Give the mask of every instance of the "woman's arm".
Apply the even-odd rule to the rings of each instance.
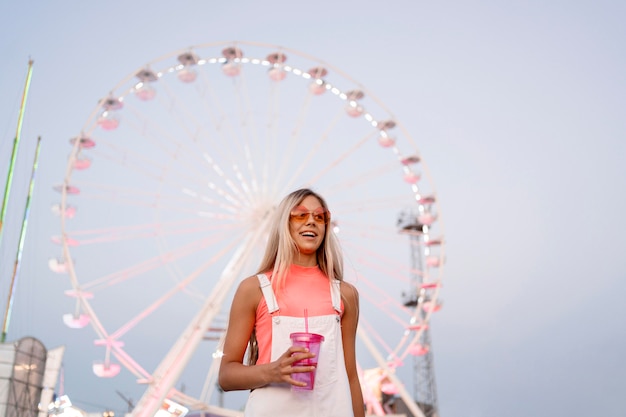
[[[303,386],[307,384],[294,381],[291,377],[292,372],[308,372],[312,370],[312,366],[292,367],[293,363],[298,360],[315,356],[300,347],[290,347],[282,356],[272,363],[250,366],[242,364],[251,334],[254,328],[256,317],[256,310],[262,295],[257,277],[253,276],[242,281],[235,294],[231,308],[228,327],[226,334],[218,378],[218,383],[224,391],[253,389],[261,387],[273,382],[286,382],[296,385]]]
[[[342,318],[342,339],[345,364],[350,386],[353,407],[354,417],[364,417],[364,403],[357,370],[355,344],[356,342],[356,333],[359,315],[359,297],[358,292],[355,287],[348,283],[342,281],[341,288],[341,292],[344,303],[344,312]]]

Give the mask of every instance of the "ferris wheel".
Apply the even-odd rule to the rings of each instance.
[[[410,370],[404,365],[411,356],[424,354],[430,348],[419,343],[433,312],[438,309],[444,257],[443,225],[433,184],[416,142],[388,109],[371,92],[343,72],[314,57],[284,47],[250,42],[221,42],[195,46],[168,54],[136,69],[105,94],[71,144],[65,177],[57,187],[61,201],[52,208],[60,216],[61,234],[52,239],[59,244],[61,255],[50,260],[51,270],[69,275],[68,312],[62,320],[71,328],[91,327],[95,332],[99,358],[94,358],[93,371],[98,377],[115,378],[123,369],[151,389],[157,381],[165,395],[194,408],[210,407],[218,361],[220,345],[232,294],[239,280],[255,273],[263,250],[268,216],[282,197],[296,188],[311,187],[327,199],[332,215],[332,225],[345,253],[345,279],[357,286],[361,296],[358,358],[361,368],[379,366],[393,370],[399,381]],[[172,388],[183,377],[199,388],[197,393],[184,393]],[[424,261],[418,269],[410,260],[417,251]],[[172,371],[174,358],[180,369]]]

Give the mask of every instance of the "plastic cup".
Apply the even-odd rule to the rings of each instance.
[[[317,366],[321,345],[324,340],[323,336],[318,334],[303,332],[298,332],[296,333],[291,333],[290,337],[293,345],[307,348],[312,353],[316,355],[312,358],[308,358],[294,362],[293,366]],[[312,390],[314,386],[316,367],[312,372],[293,373],[292,378],[297,381],[306,383],[306,386],[298,386],[292,385],[292,389],[297,391],[304,390]]]

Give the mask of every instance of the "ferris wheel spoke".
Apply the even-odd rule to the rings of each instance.
[[[217,235],[196,240],[188,243],[181,247],[178,247],[167,252],[163,252],[157,256],[99,278],[90,281],[86,281],[81,287],[85,290],[89,290],[94,291],[100,288],[112,286],[142,275],[157,268],[183,259],[215,245],[222,243],[232,236],[232,231],[228,231]]]
[[[367,251],[368,255],[377,258],[383,255],[376,252],[381,247],[370,242],[380,242],[395,250],[388,255],[389,266],[405,265],[399,261],[397,256],[400,252],[398,250],[401,244],[397,231],[387,225],[381,226],[377,225],[373,225],[369,227],[363,227],[363,222],[346,215],[351,213],[355,216],[361,212],[343,211],[343,216],[338,220],[339,224],[339,233],[343,234],[342,239],[347,248],[352,247],[352,253],[359,254],[363,251]],[[351,230],[350,235],[341,231],[345,227]],[[369,244],[360,244],[359,241],[365,241]],[[402,268],[408,270],[408,267],[404,266]],[[405,256],[409,256],[408,251]]]
[[[123,348],[119,347],[115,347],[112,351],[114,357],[130,371],[136,377],[143,380],[147,380],[151,378],[151,374],[146,370],[129,355]]]
[[[357,173],[351,176],[346,176],[342,181],[338,181],[333,187],[328,190],[331,192],[339,192],[359,186],[367,186],[367,184],[376,179],[397,170],[397,164],[389,163],[382,166],[372,166],[372,169]]]
[[[376,327],[371,324],[368,319],[364,318],[359,318],[359,326],[363,328],[366,333],[370,335],[375,339],[379,346],[381,346],[389,356],[393,350],[388,344],[384,337],[383,338],[380,334],[376,329]]]
[[[390,309],[389,310],[389,305],[395,304],[394,300],[388,295],[382,297],[380,292],[371,294],[368,292],[362,291],[360,294],[370,303],[374,306],[380,311],[386,313],[389,318],[401,325],[406,325],[405,320],[400,316],[396,314]],[[369,280],[361,280],[360,283],[363,283],[369,287],[373,291],[380,291],[380,287],[373,286]]]
[[[198,187],[204,184],[200,179],[206,174],[206,170],[202,171],[196,170],[193,164],[186,166],[184,170],[176,171],[162,163],[147,158],[142,154],[131,150],[125,149],[116,144],[107,143],[106,141],[98,141],[104,146],[108,148],[108,153],[104,150],[94,151],[95,156],[108,161],[116,165],[121,170],[137,175],[134,181],[141,179],[148,179],[157,183],[165,181],[175,183],[174,179],[189,184],[197,183]],[[169,172],[175,178],[166,178]],[[195,170],[195,176],[190,171]]]
[[[333,211],[338,213],[343,212],[349,213],[355,211],[373,213],[371,214],[379,213],[382,211],[394,213],[407,204],[406,197],[390,189],[389,193],[383,196],[369,195],[359,195],[358,198],[353,198],[342,200]],[[330,186],[324,190],[330,192],[332,196],[339,197],[346,192],[354,188],[352,187],[346,187],[338,188]],[[388,236],[394,236],[394,234],[389,234],[389,230],[385,228],[384,233]]]
[[[214,133],[207,132],[204,136],[203,143],[215,143],[221,146],[211,146],[211,151],[204,153],[213,160],[240,161],[237,146],[233,152],[233,144],[241,142],[240,136],[237,132],[241,127],[242,121],[235,123],[225,110],[221,99],[215,91],[204,73],[200,73],[204,82],[205,90],[202,90],[202,96],[205,97],[205,91],[209,92],[210,104],[207,99],[201,100],[201,105],[203,109],[203,114],[210,119],[211,125],[214,129]],[[245,144],[238,147],[246,157],[245,164],[248,169],[248,174],[252,181],[252,189],[256,191],[256,185],[253,166],[249,149]],[[207,130],[203,128],[203,133]]]
[[[177,140],[163,128],[153,135],[155,139],[159,135],[166,135],[170,142],[174,142],[175,149],[164,151],[180,169],[175,169],[163,165],[158,166],[156,162],[148,160],[140,154],[127,149],[120,149],[119,145],[108,144],[115,152],[117,164],[130,170],[137,171],[147,177],[159,181],[165,181],[165,174],[169,172],[168,182],[172,182],[172,179],[177,179],[185,184],[196,183],[200,186],[207,186],[201,179],[206,177],[209,167],[216,174],[211,183],[214,188],[223,194],[228,194],[218,186],[216,180],[220,179],[236,194],[241,195],[241,191],[234,185],[237,178],[229,178],[229,174],[218,165],[209,152],[195,142],[194,149]],[[189,164],[187,160],[181,157],[181,153],[192,159],[194,163]],[[156,171],[152,172],[148,171],[147,166],[156,166]],[[143,161],[145,165],[138,165],[131,162]],[[128,162],[126,155],[132,156],[132,161]]]
[[[358,277],[359,283],[364,285],[371,290],[370,302],[379,308],[388,312],[392,318],[402,325],[407,325],[406,316],[412,312],[399,301],[398,294],[393,295],[389,294],[389,289],[392,279],[388,271],[379,265],[371,262],[368,262],[364,259],[360,259],[360,265],[369,267],[368,273],[360,273]],[[381,284],[376,286],[375,281]]]
[[[192,232],[195,234],[203,232],[211,232],[222,231],[222,236],[226,236],[233,230],[241,228],[236,225],[209,225],[199,219],[193,219],[193,223],[189,222],[185,225],[179,222],[177,227],[171,227],[167,224],[159,224],[145,225],[140,228],[133,226],[112,227],[107,229],[89,230],[79,230],[68,232],[65,236],[72,240],[74,246],[85,246],[106,243],[111,243],[127,241],[135,241],[139,239],[153,238],[158,236],[162,237],[188,234]]]
[[[72,230],[69,234],[74,237],[80,237],[93,235],[97,236],[118,235],[126,233],[158,233],[165,236],[186,233],[192,231],[226,231],[241,227],[235,216],[210,216],[216,217],[222,220],[231,220],[231,222],[218,224],[211,224],[201,218],[201,214],[197,213],[197,215],[180,219],[176,219],[165,222],[136,224],[132,225],[112,226],[95,229],[80,229]]]
[[[284,154],[293,155],[295,147],[304,134],[303,131],[307,126],[307,118],[311,111],[313,95],[307,91],[303,96],[299,98],[300,103],[299,106],[293,106],[299,108],[295,113],[294,121],[287,118],[279,116],[280,112],[279,108],[274,109],[275,114],[269,116],[270,123],[267,125],[273,134],[269,135],[271,139],[272,147],[271,155],[276,155],[276,151],[280,150],[279,146],[281,142],[278,136],[278,129],[279,123],[288,126],[289,137],[287,143],[289,150]],[[306,164],[309,160],[311,156],[306,156],[302,162]],[[311,148],[309,155],[314,151]],[[317,144],[312,147],[317,147]]]
[[[283,96],[282,82],[278,80],[274,81],[268,78],[268,91],[265,103],[266,111],[265,115],[253,108],[249,100],[249,93],[243,94],[242,100],[246,105],[246,133],[252,138],[244,145],[246,150],[245,154],[247,162],[251,172],[255,172],[255,160],[259,159],[255,152],[261,154],[259,171],[257,175],[260,179],[265,191],[275,191],[283,181],[286,168],[293,163],[295,156],[293,150],[299,139],[299,132],[304,120],[304,108],[307,100],[299,97],[295,98],[301,105],[292,104],[293,108],[300,107],[299,116],[284,118],[281,112]],[[264,132],[263,142],[258,132]],[[242,84],[247,79],[242,76]],[[263,121],[257,119],[264,116]],[[248,86],[246,81],[245,86],[247,91]],[[270,181],[270,173],[273,179]]]
[[[312,94],[308,93],[302,99],[302,103],[292,124],[284,131],[287,136],[286,145],[278,150],[278,155],[281,155],[280,160],[276,164],[277,168],[274,173],[274,184],[275,190],[281,184],[286,181],[285,189],[291,188],[294,182],[300,180],[304,170],[310,167],[315,159],[323,149],[324,143],[328,141],[329,135],[333,127],[346,115],[336,111],[334,118],[323,131],[318,132],[318,128],[313,129],[312,123],[319,122],[315,119],[306,125],[307,116],[311,111]],[[303,142],[308,143],[301,140],[304,135],[303,130],[308,128],[307,135],[311,135],[312,139],[311,143],[303,146]],[[285,181],[285,175],[290,177]]]
[[[233,239],[230,243],[225,245],[222,250],[218,252],[206,262],[198,267],[182,281],[151,304],[132,319],[117,330],[111,335],[112,338],[117,339],[126,333],[147,317],[153,312],[176,294],[194,281],[211,266],[223,257],[224,254],[228,253],[240,243],[243,241],[243,236],[239,236],[237,239]]]
[[[172,132],[166,126],[162,126],[158,120],[152,120],[146,116],[142,116],[146,119],[141,119],[140,123],[129,120],[125,123],[131,131],[132,134],[122,143],[114,143],[110,141],[106,141],[104,135],[99,138],[98,141],[108,145],[118,156],[122,161],[129,156],[132,157],[132,161],[142,161],[149,152],[154,155],[162,155],[171,161],[175,161],[183,155],[191,158],[198,163],[202,162],[198,156],[197,152],[193,152],[179,136],[179,132]],[[131,148],[133,146],[139,147],[137,149]],[[191,165],[188,169],[195,169]],[[138,110],[135,112],[139,113],[142,111]],[[128,111],[133,111],[131,107]],[[196,172],[197,176],[201,172]]]
[[[415,340],[415,334],[405,328],[401,330],[401,335],[394,345],[390,346],[388,342],[374,328],[381,328],[380,324],[374,325],[370,320],[364,319],[362,326],[369,335],[373,335],[378,347],[383,349],[387,356],[387,360],[391,367],[403,366],[402,362],[407,355],[403,354],[407,351],[407,347]]]
[[[76,181],[73,183],[81,189],[81,197],[115,202],[121,205],[154,207],[158,205],[162,207],[168,207],[177,211],[186,212],[191,211],[188,207],[194,204],[200,205],[203,210],[208,212],[206,208],[211,207],[233,213],[238,211],[245,201],[224,191],[212,182],[193,189],[184,183],[160,182],[170,186],[167,190],[149,191],[139,187],[119,186],[112,186],[102,183]],[[181,204],[182,198],[189,199]],[[167,202],[178,202],[176,205]]]
[[[212,142],[209,140],[211,136],[205,129],[201,127],[201,123],[196,119],[192,112],[188,110],[184,100],[176,98],[169,87],[167,89],[171,102],[171,113],[178,115],[178,125],[187,132],[187,137],[192,138],[191,142],[204,157],[219,177],[223,177],[225,182],[233,193],[241,197],[250,193],[246,191],[247,184],[241,171],[235,163],[232,167],[235,177],[231,177],[225,176],[225,172],[211,155],[215,150],[223,147],[212,146],[211,151],[204,145]],[[250,170],[250,174],[254,174],[254,169],[248,146],[239,144],[239,149],[246,157],[245,159]],[[196,126],[196,131],[192,132],[187,129],[189,125]],[[236,136],[231,135],[225,143],[233,142]],[[239,160],[231,156],[228,159],[220,158],[220,160],[233,161]],[[253,175],[251,179],[252,184],[257,183]],[[234,184],[236,182],[242,185],[243,190]],[[184,114],[179,114],[179,109],[184,111]],[[189,152],[194,153],[194,149],[190,149]],[[180,104],[175,106],[174,103]],[[248,195],[245,199],[249,199]]]
[[[233,80],[233,97],[235,100],[235,106],[236,116],[233,116],[233,130],[237,131],[231,144],[233,148],[233,160],[243,160],[248,170],[248,175],[252,178],[256,178],[254,160],[251,154],[250,148],[260,150],[263,148],[257,145],[260,143],[256,132],[258,128],[254,116],[255,113],[247,99],[249,97],[246,74],[245,70],[241,70],[240,76]]]
[[[357,243],[362,238],[360,237],[357,239],[346,239],[346,251],[359,257],[354,260],[359,263],[365,262],[367,265],[388,275],[390,279],[404,286],[408,287],[410,281],[407,277],[411,269],[406,264],[402,264],[396,259],[391,259],[390,255],[382,255],[379,250],[374,250],[370,247],[366,247]]]
[[[90,303],[86,297],[81,295],[79,298],[81,309],[89,314],[90,318],[90,322],[89,322],[96,332],[101,339],[105,339],[108,337],[108,333],[106,329],[98,318]]]
[[[311,178],[306,182],[309,184],[313,184],[317,182],[324,176],[330,172],[331,170],[335,169],[347,158],[357,149],[365,144],[374,134],[370,133],[354,143],[353,147],[347,151],[335,158],[334,160],[330,161],[328,165],[322,169],[318,171],[317,175]]]

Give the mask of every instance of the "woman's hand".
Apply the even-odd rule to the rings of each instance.
[[[303,373],[310,372],[315,370],[315,366],[309,365],[296,365],[295,363],[302,360],[316,357],[313,353],[309,352],[306,348],[299,346],[292,346],[275,361],[270,364],[271,368],[270,372],[272,376],[272,382],[285,382],[297,386],[306,386],[306,383],[294,380],[291,376],[294,373]]]

